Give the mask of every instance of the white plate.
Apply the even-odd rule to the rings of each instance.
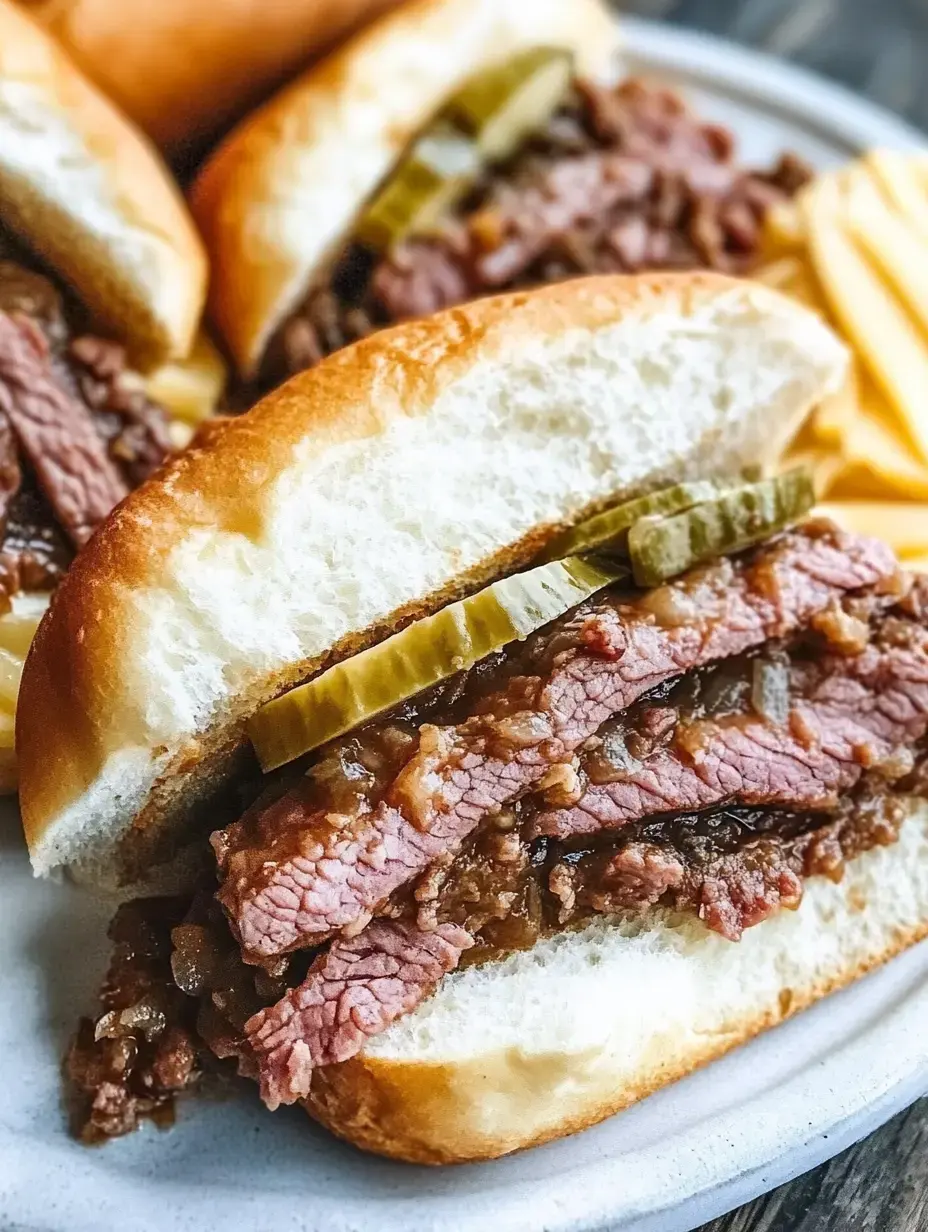
[[[269,1115],[250,1099],[184,1103],[177,1128],[163,1135],[153,1129],[94,1152],[77,1146],[67,1138],[59,1107],[58,1060],[77,1006],[88,1008],[102,964],[106,912],[71,889],[32,884],[12,810],[0,819],[0,973],[0,1227],[38,1232],[102,1232],[106,1229],[247,1232],[427,1232],[538,1232],[573,1232],[608,1228],[623,1232],[682,1232],[814,1165],[871,1130],[927,1089],[928,946],[918,947],[876,974],[707,1069],[576,1138],[489,1165],[433,1170],[390,1164],[343,1147],[294,1110]],[[823,165],[840,161],[868,144],[910,148],[923,142],[917,133],[858,100],[801,73],[709,39],[629,21],[625,23],[629,66],[670,76],[683,85],[705,114],[717,117],[737,130],[748,158],[764,161],[786,146]]]

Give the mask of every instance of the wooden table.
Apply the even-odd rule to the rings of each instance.
[[[616,7],[650,18],[696,27],[784,56],[852,88],[928,130],[928,0],[625,0]],[[742,1208],[703,1227],[699,1232],[928,1232],[928,1098],[897,1117],[872,1136],[821,1167]]]

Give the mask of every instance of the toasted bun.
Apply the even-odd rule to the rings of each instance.
[[[460,82],[490,62],[504,59],[526,46],[549,44],[573,48],[583,71],[594,74],[607,65],[615,44],[615,21],[597,0],[413,0],[375,23],[280,93],[232,133],[205,166],[191,189],[191,206],[206,241],[213,272],[210,295],[210,312],[243,376],[252,376],[272,331],[298,303],[317,268],[344,237],[364,200],[392,167],[399,153]]]
[[[812,313],[761,286],[709,274],[593,278],[487,300],[371,336],[296,377],[242,418],[227,421],[124,501],[80,555],[59,590],[33,644],[22,680],[17,730],[23,818],[36,872],[78,863],[99,879],[120,848],[187,821],[192,801],[230,771],[224,755],[240,741],[243,721],[258,705],[315,670],[531,558],[555,531],[637,488],[773,458],[797,420],[843,380],[847,353],[829,329]]]
[[[206,286],[205,254],[178,190],[150,145],[77,70],[61,49],[11,2],[0,0],[0,220],[52,265],[72,287],[110,335],[128,342],[135,361],[147,365],[186,353],[201,314]]]
[[[401,1159],[431,1164],[489,1159],[586,1128],[697,1068],[844,985],[928,934],[928,802],[918,801],[894,845],[875,848],[852,861],[839,885],[821,877],[809,879],[798,911],[783,911],[745,932],[738,944],[709,931],[697,918],[660,911],[632,924],[596,920],[580,931],[563,933],[503,960],[445,976],[433,996],[366,1046],[358,1058],[315,1072],[308,1110],[337,1134],[363,1148]]]
[[[241,114],[321,50],[396,0],[239,0],[212,0],[206,5],[177,0],[20,0],[62,43],[85,72],[131,117],[157,141],[174,152],[215,133],[233,116]]]

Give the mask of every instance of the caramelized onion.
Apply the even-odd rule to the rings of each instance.
[[[173,947],[171,966],[175,982],[184,993],[191,996],[198,996],[211,987],[221,958],[209,929],[201,925],[184,924],[173,928],[171,935]]]
[[[790,685],[789,668],[785,662],[758,657],[753,664],[751,695],[752,706],[757,714],[771,722],[781,726],[788,721],[790,709]]]

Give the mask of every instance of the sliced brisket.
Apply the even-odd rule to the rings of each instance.
[[[0,413],[0,527],[6,528],[11,506],[20,489],[22,480],[22,472],[19,464],[17,443],[9,417]]]
[[[864,770],[875,766],[898,767],[894,777],[901,777],[910,768],[903,752],[924,736],[928,722],[928,634],[919,626],[909,626],[921,638],[921,646],[871,646],[856,656],[834,656],[812,665],[795,665],[789,718],[782,726],[748,710],[723,717],[683,721],[675,725],[671,740],[626,770],[617,769],[610,783],[591,784],[572,807],[542,811],[528,826],[529,835],[569,838],[617,828],[655,814],[698,811],[723,804],[776,805],[795,811],[828,809],[859,780]]]
[[[351,939],[336,941],[312,966],[305,980],[275,1005],[258,1013],[244,1027],[258,1064],[262,1098],[271,1110],[308,1096],[313,1068],[345,1061],[358,1053],[370,1036],[380,1033],[395,1019],[411,1011],[459,961],[462,952],[474,943],[467,932],[447,923],[426,934],[407,922],[377,921]]]
[[[82,546],[97,525],[128,492],[128,488],[109,458],[87,408],[69,393],[54,375],[46,337],[30,319],[0,313],[0,411],[6,416],[60,522],[76,546]]]
[[[22,263],[29,260],[0,235],[0,393],[0,605],[6,605],[18,590],[51,590],[63,576],[73,554],[117,501],[162,463],[170,448],[166,415],[146,395],[138,379],[128,372],[123,347],[83,333],[72,337],[71,320],[81,314],[47,277]]]
[[[259,961],[322,938],[372,912],[396,890],[449,850],[453,852],[486,816],[551,780],[568,774],[576,750],[608,720],[665,680],[793,633],[847,592],[893,589],[899,573],[891,551],[877,541],[846,535],[829,525],[814,524],[744,559],[697,571],[677,583],[639,597],[608,593],[536,636],[476,683],[467,719],[442,726],[440,714],[421,714],[421,739],[412,742],[404,765],[382,795],[360,796],[351,816],[319,804],[310,780],[268,807],[259,806],[213,839],[223,880],[219,896],[248,956]]]

